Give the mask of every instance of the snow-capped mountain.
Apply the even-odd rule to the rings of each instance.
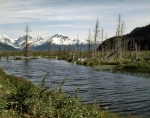
[[[50,38],[49,37],[45,37],[37,35],[39,36],[35,37],[37,38],[29,36],[28,39],[28,41],[31,46],[31,47],[35,47],[43,44],[49,42]],[[13,44],[17,47],[23,47],[25,40],[25,36],[23,37],[18,38],[18,40]]]
[[[53,44],[60,45],[60,44],[63,45],[68,45],[68,44],[72,45],[77,43],[77,40],[75,39],[71,39],[71,38],[60,33],[58,34],[56,34],[51,37],[46,37],[40,36],[38,35],[37,37],[33,37],[29,36],[28,38],[28,42],[29,42],[31,47],[36,47],[47,43],[51,41]],[[10,45],[16,48],[22,48],[24,44],[25,40],[25,36],[21,37],[17,39],[14,39],[10,38],[7,36],[3,34],[3,35],[0,36],[0,42],[5,44]],[[78,41],[81,43],[81,42],[85,44],[87,42],[85,41],[80,41],[82,40]]]
[[[0,42],[4,44],[10,45],[14,47],[14,43],[15,43],[17,39],[14,39],[10,38],[7,36],[3,34],[1,35],[0,36]]]
[[[65,45],[69,45],[67,44],[73,45],[71,44],[76,44],[77,40],[76,42],[76,39],[72,39],[67,36],[64,35],[60,33],[58,34],[56,34],[50,38],[50,42],[51,40],[53,44],[63,45],[61,44]]]

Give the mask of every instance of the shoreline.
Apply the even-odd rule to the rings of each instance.
[[[97,117],[98,118],[103,118],[107,117],[116,118],[120,118],[130,117],[128,116],[119,116],[113,113],[109,113],[107,110],[102,108],[95,104],[91,104],[81,103],[79,98],[76,96],[71,96],[71,97],[65,94],[61,88],[61,86],[57,86],[55,89],[51,90],[45,89],[44,86],[44,79],[41,80],[41,84],[42,86],[40,87],[21,77],[18,77],[6,74],[1,68],[0,71],[0,91],[1,95],[0,97],[1,105],[0,109],[1,117],[5,118],[10,116],[14,118],[17,117],[27,117],[25,118],[34,117],[41,117],[45,118],[50,116],[53,118],[60,116],[64,118],[74,117],[80,115],[83,117],[91,118],[95,118],[96,115]],[[65,79],[62,83],[62,86],[65,81]]]

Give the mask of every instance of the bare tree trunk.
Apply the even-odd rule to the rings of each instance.
[[[49,46],[49,54],[51,57],[52,53],[52,41],[50,41]]]
[[[99,33],[99,28],[98,30],[99,26],[99,24],[98,17],[97,19],[94,31],[94,55],[95,59],[97,56],[97,52],[96,48],[97,44],[97,40]]]
[[[110,43],[108,39],[107,41],[107,32],[105,38],[106,43],[104,48],[106,55],[105,53],[105,58],[106,60],[106,56],[109,55],[110,49]]]
[[[24,55],[26,58],[26,60],[28,56],[29,58],[29,45],[30,45],[28,41],[29,35],[30,30],[28,24],[25,28],[26,35],[25,38],[25,48],[24,46],[25,54]]]
[[[129,39],[124,39],[124,56],[125,60],[127,57],[128,49],[128,45]]]
[[[91,52],[92,50],[91,45],[92,47],[91,43],[91,39],[90,28],[89,30],[88,43],[88,56],[90,60],[92,56]]]
[[[82,42],[80,45],[80,60],[82,57]]]
[[[91,59],[93,59],[93,42],[92,40],[90,46],[91,44],[91,54],[90,52],[91,56]]]
[[[77,35],[77,42],[76,44],[77,54],[79,50],[79,42],[78,33]]]
[[[137,42],[135,42],[135,58],[136,60],[139,59],[138,54],[138,49]]]
[[[122,57],[122,46],[121,33],[121,17],[119,13],[118,23],[117,34],[117,45],[118,55],[118,59],[121,59]]]
[[[117,53],[118,47],[118,40],[119,39],[115,38],[114,45],[114,49],[115,55],[114,60],[116,61],[118,57],[118,51]],[[117,33],[116,31],[116,35],[117,37]]]
[[[104,60],[104,47],[103,44],[104,46],[103,41],[104,36],[103,38],[103,33],[104,31],[102,27],[102,29],[101,33],[102,31],[101,36],[102,41],[101,44],[102,44],[101,47],[101,59]]]

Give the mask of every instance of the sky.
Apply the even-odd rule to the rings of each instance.
[[[114,36],[116,31],[117,25],[117,20],[120,13],[122,22],[123,20],[125,24],[124,33],[126,34],[131,32],[134,28],[139,27],[145,26],[150,24],[150,0],[0,0],[0,35],[4,34],[11,38],[18,38],[25,35],[25,28],[28,24],[30,29],[29,36],[35,37],[38,35],[47,37],[48,36],[52,36],[58,33],[61,33],[70,37],[71,38],[77,38],[77,34],[79,39],[86,40],[88,36],[88,32],[90,28],[92,39],[94,36],[94,28],[96,23],[97,17],[99,22],[99,30],[104,29],[104,35],[107,35],[107,38]],[[99,37],[100,39],[100,34]]]

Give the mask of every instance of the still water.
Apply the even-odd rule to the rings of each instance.
[[[33,82],[36,84],[39,84],[44,76],[49,72],[49,75],[46,81],[47,81],[47,85],[51,86],[51,88],[53,88],[57,86],[64,78],[68,78],[63,88],[64,91],[72,95],[79,86],[81,89],[78,95],[81,97],[83,102],[86,102],[91,103],[95,102],[102,106],[108,106],[109,110],[113,112],[115,112],[119,114],[130,114],[137,115],[143,117],[150,117],[150,77],[134,76],[127,74],[114,73],[101,71],[97,71],[94,69],[90,67],[83,66],[79,66],[74,64],[63,61],[44,59],[31,60],[27,62],[25,61],[15,61],[11,60],[7,62],[5,59],[1,59],[3,60],[0,60],[0,68],[3,68],[6,72],[10,74],[24,77]]]

